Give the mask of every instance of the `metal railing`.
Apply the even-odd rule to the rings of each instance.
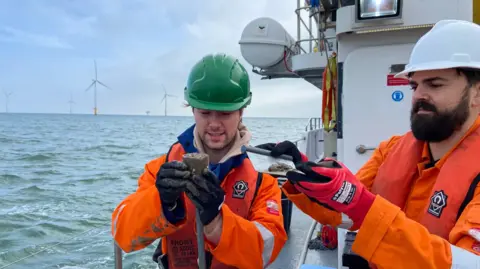
[[[319,117],[311,117],[305,127],[305,130],[306,132],[315,130],[323,128],[322,119]]]
[[[326,11],[322,4],[318,7],[307,5],[301,6],[301,0],[297,0],[297,7],[295,10],[297,17],[297,40],[295,45],[304,53],[318,52],[322,53],[329,50],[329,41],[337,38],[333,36],[328,37],[324,35],[324,30],[331,28],[335,28],[335,22],[327,22],[322,16]],[[302,11],[308,11],[308,26],[302,17]],[[328,6],[329,11],[332,7],[331,0],[322,0],[321,2]],[[302,26],[307,31],[308,37],[306,38],[302,38]],[[302,45],[304,42],[308,42],[308,48],[309,49],[305,50]],[[313,22],[315,22],[315,30],[313,27]]]

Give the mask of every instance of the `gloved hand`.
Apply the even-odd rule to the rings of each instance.
[[[304,162],[308,161],[308,157],[299,151],[296,145],[290,141],[286,140],[277,144],[273,143],[268,143],[257,145],[256,147],[267,150],[269,150],[272,157],[277,157],[283,154],[287,155],[292,156],[293,160],[293,163]]]
[[[326,204],[335,210],[346,214],[354,221],[355,226],[359,226],[363,221],[375,198],[374,194],[365,189],[364,185],[341,163],[332,159],[325,159],[317,164],[312,162],[304,162],[296,165],[296,169],[302,172],[294,171],[287,172],[287,178],[294,185],[297,190],[314,199]]]
[[[218,179],[214,173],[207,169],[203,173],[202,175],[194,175],[192,180],[187,184],[186,194],[199,210],[201,222],[205,225],[208,225],[219,213],[224,202],[225,198],[225,193],[221,187]]]
[[[191,181],[192,174],[187,166],[183,162],[174,161],[170,162],[167,162],[162,165],[156,176],[156,181],[155,185],[160,195],[161,202],[169,208],[169,210],[173,210],[176,207],[177,201],[184,190],[186,190],[187,183]]]

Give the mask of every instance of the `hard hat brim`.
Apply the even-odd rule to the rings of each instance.
[[[439,70],[455,68],[466,68],[479,69],[480,71],[480,62],[472,62],[467,64],[464,62],[451,62],[442,61],[438,62],[428,63],[416,65],[407,65],[405,69],[394,76],[396,78],[408,78],[408,74],[412,72],[424,71]]]
[[[243,102],[231,103],[219,103],[207,102],[198,100],[191,98],[188,99],[188,103],[191,107],[205,110],[218,111],[231,112],[239,110],[242,108],[246,107],[251,101],[251,94],[250,96],[246,98]]]

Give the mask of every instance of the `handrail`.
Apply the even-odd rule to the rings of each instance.
[[[295,13],[297,16],[297,40],[295,46],[299,48],[304,53],[310,53],[315,52],[315,48],[320,53],[328,51],[327,44],[324,44],[325,48],[321,48],[321,44],[331,39],[335,39],[337,37],[324,37],[323,31],[328,28],[333,28],[337,24],[334,22],[321,22],[321,16],[322,12],[325,12],[323,5],[325,3],[330,3],[330,6],[326,8],[329,10],[331,9],[331,3],[326,0],[321,1],[322,3],[319,7],[315,7],[308,5],[301,6],[301,0],[297,0],[297,8],[295,9]],[[302,10],[308,11],[308,26],[304,19],[302,18],[301,13]],[[305,41],[309,41],[308,52],[301,46],[303,42],[307,42]],[[302,26],[307,31],[308,37],[306,38],[302,38]],[[312,26],[313,22],[312,19],[315,19],[316,29],[314,30]]]
[[[309,26],[307,26],[300,13],[301,10],[310,10],[310,6],[303,6],[302,8],[300,0],[297,0],[297,9],[295,9],[295,12],[297,16],[297,40],[301,40],[301,32],[302,28],[301,25],[303,24],[309,35],[308,34],[308,39],[311,39],[309,44],[309,48],[308,53],[311,53],[313,50],[312,41],[316,40],[316,47],[318,44],[319,38],[313,35],[312,30],[312,18],[313,17],[309,16]],[[297,41],[296,43],[301,50],[305,53],[307,53],[299,43],[301,43]]]
[[[314,232],[317,225],[318,224],[316,220],[313,220],[308,232],[307,233],[306,240],[304,244],[303,249],[300,256],[297,266],[297,269],[300,269],[305,262],[307,257],[308,251],[308,245]]]
[[[294,141],[292,141],[295,145],[296,146],[298,147],[298,142],[303,141],[307,138],[303,137]]]
[[[313,118],[309,118],[309,120],[306,126],[305,127],[305,132],[311,131],[315,130],[320,129],[323,127],[322,120],[320,117],[311,117]]]

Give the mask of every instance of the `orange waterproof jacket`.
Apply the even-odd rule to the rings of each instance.
[[[245,158],[240,166],[235,168],[228,173],[222,182],[222,186],[227,194],[226,201],[221,210],[223,221],[222,231],[219,243],[215,246],[206,240],[206,248],[213,256],[212,268],[226,268],[214,265],[223,264],[239,268],[263,268],[276,259],[287,238],[283,225],[283,217],[281,213],[281,192],[276,179],[269,175],[263,173],[261,183],[256,186],[249,185],[245,193],[239,196],[234,194],[238,189],[235,183],[242,180],[247,181],[248,174],[252,174],[253,166],[248,158]],[[181,197],[185,205],[186,217],[181,221],[174,224],[169,222],[163,212],[158,191],[155,186],[155,176],[163,163],[166,162],[167,155],[164,155],[146,164],[145,171],[139,178],[137,191],[126,198],[117,206],[112,215],[112,234],[117,244],[126,252],[131,252],[144,248],[159,238],[166,239],[162,241],[162,251],[170,256],[168,249],[180,242],[183,233],[186,238],[190,238],[194,231],[187,229],[194,229],[195,214],[193,206],[186,196]],[[178,159],[185,152],[180,144],[176,144],[170,149],[171,156],[169,160]],[[245,197],[251,201],[248,210],[244,210],[247,204],[231,202]],[[174,242],[168,246],[167,242],[170,235]],[[247,171],[242,175],[235,172],[237,170]],[[256,180],[258,174],[254,174]],[[246,214],[246,218],[240,216]]]
[[[480,164],[477,158],[480,153],[480,117],[476,122],[462,140],[448,153],[437,162],[432,162],[427,144],[420,144],[408,133],[402,136],[395,136],[381,143],[370,159],[357,173],[357,178],[373,193],[378,194],[362,225],[359,230],[352,250],[380,268],[402,269],[407,268],[437,269],[448,268],[480,268],[480,188],[479,184]],[[305,195],[296,193],[291,183],[286,183],[282,189],[290,199],[304,212],[323,224],[338,226],[342,221],[339,213],[331,211],[311,202]]]

